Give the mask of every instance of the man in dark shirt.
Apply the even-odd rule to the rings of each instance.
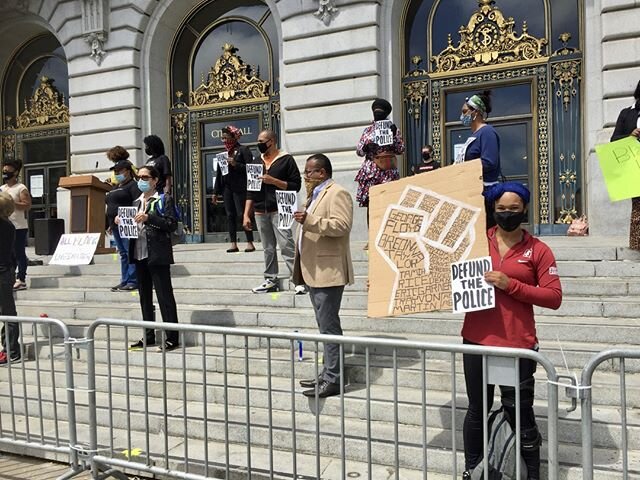
[[[422,162],[419,164],[412,167],[412,173],[415,174],[428,172],[440,168],[440,163],[433,159],[433,148],[431,145],[427,145],[422,148]]]
[[[172,187],[172,176],[171,163],[169,159],[165,154],[165,148],[161,139],[155,135],[150,135],[144,138],[145,152],[150,158],[147,160],[146,165],[155,167],[158,171],[160,176],[157,185],[157,189],[158,193],[171,193]]]
[[[275,132],[267,130],[260,133],[258,137],[258,148],[261,153],[261,158],[252,161],[263,165],[262,187],[260,191],[248,191],[244,214],[243,225],[246,230],[252,229],[251,214],[255,213],[256,224],[263,244],[265,262],[264,283],[251,290],[255,293],[265,293],[279,290],[278,279],[278,262],[276,248],[276,244],[280,247],[281,253],[289,270],[291,276],[293,272],[295,247],[291,229],[284,230],[278,229],[278,209],[276,195],[276,190],[291,191],[299,192],[301,185],[301,176],[294,158],[286,152],[279,150],[277,146],[277,138]],[[304,286],[296,286],[296,294],[306,293]]]

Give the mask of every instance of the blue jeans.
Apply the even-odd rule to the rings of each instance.
[[[120,256],[121,270],[121,284],[137,286],[136,265],[131,263],[129,257],[129,238],[121,238],[119,234],[118,227],[114,224],[112,231],[115,244]]]

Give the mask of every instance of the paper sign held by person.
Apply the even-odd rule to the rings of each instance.
[[[297,192],[293,191],[283,191],[275,190],[278,209],[278,229],[285,230],[290,230],[294,221],[294,213],[297,207]]]
[[[228,154],[227,152],[223,152],[216,155],[216,160],[220,169],[221,174],[222,176],[226,176],[227,175],[229,170],[228,163]]]
[[[603,174],[609,195],[611,201],[617,201],[636,197],[640,196],[640,143],[636,137],[630,136],[620,140],[606,144],[596,146],[595,149]]]
[[[139,229],[138,224],[134,221],[135,215],[136,217],[138,211],[137,207],[118,207],[118,216],[119,218],[118,231],[121,238],[138,238]]]
[[[49,263],[52,265],[65,265],[69,266],[82,265],[87,265],[91,262],[100,239],[101,233],[83,233],[79,234],[66,234],[62,235],[59,241],[55,252]]]
[[[392,123],[390,120],[382,120],[380,121],[376,121],[374,127],[374,143],[380,146],[387,146],[393,144],[393,133],[391,129]]]
[[[452,299],[453,309],[453,313],[462,313],[490,309],[495,307],[495,287],[487,283],[484,279],[484,274],[492,269],[492,265],[491,256],[484,257],[451,264]]]
[[[247,191],[260,191],[262,186],[262,179],[264,167],[262,164],[246,164],[247,176]]]
[[[372,187],[370,191],[369,278],[368,315],[372,317],[385,317],[441,310],[453,310],[452,298],[451,264],[487,256],[489,251],[486,235],[481,160],[476,160],[432,171],[427,175],[418,175]]]

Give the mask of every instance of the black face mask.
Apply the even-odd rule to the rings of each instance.
[[[145,153],[149,156],[154,156],[154,153],[149,147],[145,147]]]
[[[5,183],[11,179],[12,177],[13,179],[14,173],[12,172],[3,172],[2,177],[4,183]]]
[[[381,121],[386,119],[388,115],[385,111],[381,110],[374,110],[373,112],[374,120],[377,121]]]
[[[422,152],[422,158],[425,162],[429,162],[431,159],[431,154],[428,152]]]
[[[515,231],[527,218],[527,212],[517,212],[505,211],[503,212],[494,212],[494,218],[499,227],[508,232]]]
[[[257,146],[259,151],[263,154],[266,153],[269,148],[268,143],[269,142],[258,142]]]

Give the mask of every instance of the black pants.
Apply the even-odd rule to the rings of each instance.
[[[223,194],[225,212],[226,212],[228,224],[228,230],[230,242],[237,243],[237,230],[238,218],[243,218],[246,196],[246,192],[232,192],[229,188],[225,188]],[[245,230],[247,242],[253,242],[254,238],[252,230]]]
[[[154,322],[153,299],[153,289],[155,289],[162,317],[163,323],[178,323],[177,308],[172,286],[169,265],[150,266],[146,259],[137,263],[138,288],[143,319],[145,321]],[[179,342],[179,336],[177,331],[171,330],[167,330],[165,339],[177,345]],[[151,344],[155,343],[155,329],[146,329],[145,332],[147,344]]]
[[[17,314],[14,297],[13,286],[15,279],[15,274],[10,268],[6,268],[4,271],[0,271],[0,314],[4,316],[17,316]],[[2,348],[7,349],[7,339],[4,334],[8,332],[8,355],[14,357],[20,353],[19,344],[19,322],[3,322],[1,330],[1,336]]]
[[[469,406],[464,420],[463,431],[465,454],[465,469],[470,471],[483,460],[483,387],[482,356],[466,354],[463,357],[465,380]],[[533,376],[536,370],[537,363],[528,359],[521,359],[519,363],[520,377],[520,389],[521,449],[523,458],[526,464],[530,479],[539,480],[540,459],[539,436],[533,408],[534,382]],[[508,415],[513,422],[512,426],[515,431],[515,389],[512,387],[500,386],[502,403]],[[487,385],[487,414],[491,410],[494,398],[495,385]],[[524,448],[528,444],[534,445],[530,448]],[[473,344],[465,339],[464,344]]]

